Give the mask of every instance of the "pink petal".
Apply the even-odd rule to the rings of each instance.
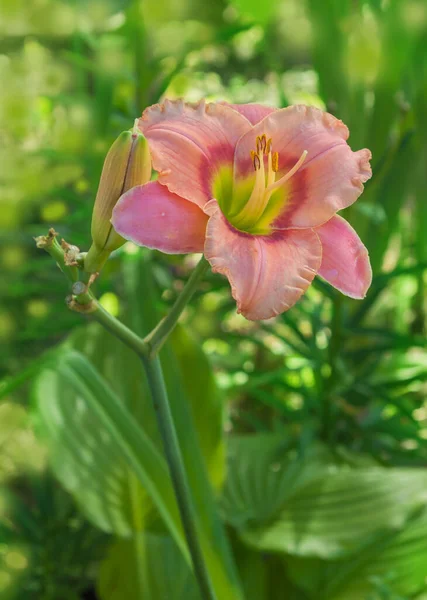
[[[318,109],[299,105],[275,111],[260,122],[240,139],[237,145],[235,157],[235,176],[239,178],[251,173],[253,168],[249,152],[254,149],[257,135],[266,134],[267,138],[272,138],[272,149],[279,153],[279,170],[276,181],[292,168],[306,149],[308,153],[307,158],[296,174],[287,182],[285,204],[272,208],[272,227],[276,229],[301,228],[318,226],[327,221],[338,211],[352,204],[363,191],[363,185],[371,176],[369,161],[371,154],[368,149],[353,152],[346,142],[349,134],[347,127],[338,119]]]
[[[318,274],[338,290],[350,297],[357,299],[364,298],[372,280],[372,272],[367,249],[363,244],[355,231],[346,220],[339,216],[335,216],[316,230],[321,242],[323,251],[322,258],[322,263]]]
[[[237,111],[248,119],[253,126],[263,119],[268,115],[278,109],[256,103],[240,104],[232,104],[224,102],[220,103],[224,105],[232,108]]]
[[[321,246],[317,235],[312,229],[277,231],[270,236],[255,236],[241,232],[232,227],[223,215],[218,209],[208,222],[204,254],[211,264],[213,271],[221,273],[228,278],[232,288],[232,294],[237,303],[238,311],[251,320],[269,319],[287,310],[301,297],[311,283],[321,264]]]
[[[247,119],[229,107],[218,104],[187,104],[182,101],[166,101],[162,104],[154,105],[145,110],[139,122],[139,127],[149,142],[154,169],[159,172],[159,182],[167,186],[169,190],[197,204],[201,207],[212,198],[211,185],[212,179],[222,165],[227,164],[232,165],[236,142],[251,127]]]
[[[136,186],[121,196],[113,211],[112,223],[116,231],[124,238],[140,245],[159,250],[166,253],[177,254],[196,252],[202,252],[204,244],[206,227],[208,217],[195,204],[168,191],[168,189],[157,182],[151,182],[144,185]]]

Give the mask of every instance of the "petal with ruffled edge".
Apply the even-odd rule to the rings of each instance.
[[[218,209],[209,220],[206,234],[205,255],[212,267],[212,271],[221,273],[228,278],[232,288],[232,294],[237,303],[238,311],[251,320],[269,319],[287,310],[293,306],[310,285],[321,264],[321,245],[317,234],[312,229],[278,231],[269,236],[255,236],[241,232],[232,227]]]
[[[372,281],[372,271],[367,250],[355,231],[346,220],[339,216],[335,216],[329,221],[316,229],[322,245],[322,263],[318,274],[337,289],[349,297],[357,299],[363,299]]]
[[[121,196],[114,209],[111,221],[115,229],[122,237],[137,244],[172,254],[180,254],[203,251],[207,221],[208,217],[197,205],[168,191],[168,189],[157,182],[151,182],[144,185],[136,186]]]
[[[238,139],[251,128],[249,121],[235,110],[226,105],[201,103],[195,104],[188,104],[181,101],[166,101],[162,104],[157,104],[146,109],[139,121],[139,127],[148,140],[152,157],[153,168],[159,172],[158,182],[167,186],[169,190],[197,204],[201,207],[212,198],[212,179],[221,167],[225,165],[232,167],[235,148]]]
[[[267,106],[260,104],[253,103],[243,104],[232,104],[225,102],[221,102],[222,105],[229,106],[244,116],[249,120],[252,125],[256,124],[267,116],[278,109]]]
[[[275,111],[262,120],[240,139],[236,147],[235,162],[235,176],[237,180],[253,176],[253,167],[249,152],[254,148],[257,135],[265,134],[272,139],[272,150],[279,153],[279,169],[276,180],[289,171],[297,162],[305,149],[308,153],[306,160],[295,175],[285,184],[281,193],[271,200],[264,215],[260,228],[266,228],[267,224],[276,229],[315,227],[327,222],[337,211],[349,206],[359,197],[363,190],[363,185],[372,175],[369,163],[372,154],[366,149],[354,153],[346,142],[349,134],[347,127],[339,120],[329,114],[315,108],[298,105]]]

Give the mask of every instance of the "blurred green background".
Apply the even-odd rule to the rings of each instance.
[[[271,322],[252,324],[236,314],[227,281],[209,273],[167,351],[170,387],[182,386],[199,434],[202,451],[231,539],[247,600],[403,600],[427,598],[427,355],[426,345],[427,191],[427,2],[423,0],[21,0],[0,0],[0,376],[0,560],[0,597],[26,599],[174,600],[199,598],[191,577],[141,489],[136,504],[120,493],[124,468],[114,446],[92,436],[98,424],[77,411],[82,399],[59,382],[57,387],[43,387],[39,376],[56,347],[77,349],[91,361],[138,415],[137,375],[129,357],[95,327],[82,328],[82,317],[65,309],[66,282],[49,257],[35,248],[33,237],[54,226],[66,240],[85,250],[89,248],[91,211],[104,158],[111,143],[145,108],[163,97],[254,102],[281,107],[299,102],[331,111],[349,126],[352,149],[371,148],[373,176],[360,200],[344,213],[369,249],[374,273],[373,286],[364,302],[348,301],[319,279],[294,309]],[[143,330],[172,303],[195,264],[196,257],[172,257],[126,245],[112,256],[95,288],[105,308]],[[144,412],[137,417],[155,440],[154,425]],[[151,298],[155,315],[142,307]]]

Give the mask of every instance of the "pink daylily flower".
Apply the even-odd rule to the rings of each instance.
[[[371,177],[370,150],[352,151],[347,143],[348,129],[340,120],[315,108],[300,105],[278,110],[256,104],[236,105],[199,103],[194,105],[182,101],[167,101],[147,108],[139,121],[139,127],[149,143],[154,168],[158,173],[157,181],[133,188],[122,196],[114,209],[112,223],[118,233],[134,243],[170,253],[203,252],[214,270],[228,277],[239,313],[252,320],[268,319],[289,310],[307,289],[317,274],[343,293],[353,298],[363,298],[371,282],[372,274],[367,250],[352,227],[336,212],[353,204],[363,191],[363,184]]]

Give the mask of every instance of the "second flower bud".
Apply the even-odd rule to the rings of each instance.
[[[106,156],[103,167],[92,216],[91,232],[92,236],[92,245],[85,258],[84,266],[86,271],[92,273],[100,270],[112,251],[123,245],[126,240],[116,233],[110,221],[113,209],[121,195],[133,187],[147,183],[151,177],[151,159],[147,141],[143,135],[135,127],[134,130],[122,132],[115,141]]]

